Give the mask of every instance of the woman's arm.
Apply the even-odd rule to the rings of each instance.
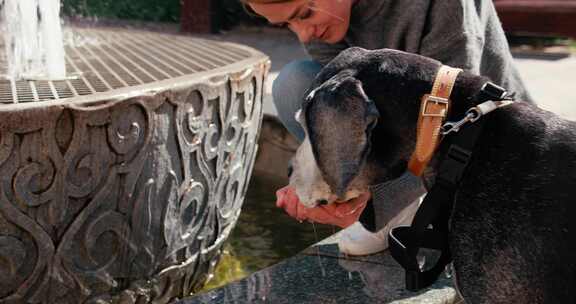
[[[426,27],[426,32],[421,41],[420,54],[440,61],[444,64],[464,69],[476,74],[488,77],[494,82],[516,93],[516,97],[520,100],[532,102],[532,99],[527,91],[515,66],[505,35],[493,4],[491,0],[444,0],[435,2],[429,9],[428,21]]]

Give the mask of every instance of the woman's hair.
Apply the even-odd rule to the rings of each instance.
[[[252,16],[253,17],[261,17],[251,9],[252,8],[247,5],[251,3],[264,4],[288,2],[292,0],[238,0],[241,2],[244,9],[248,15]]]

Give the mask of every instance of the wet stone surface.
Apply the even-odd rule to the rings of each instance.
[[[332,303],[345,304],[360,303],[364,304],[377,303],[458,303],[457,292],[453,289],[451,280],[444,275],[430,288],[418,293],[407,292],[404,288],[404,273],[387,252],[361,258],[344,256],[338,253],[336,245],[328,244],[309,248],[300,254],[281,263],[255,273],[245,279],[231,283],[221,288],[180,301],[181,304],[218,303],[273,303],[277,304],[288,303]]]

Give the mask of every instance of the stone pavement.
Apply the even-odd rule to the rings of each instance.
[[[331,303],[346,304],[372,304],[383,303],[406,304],[453,304],[462,303],[456,291],[451,285],[451,279],[444,274],[433,286],[419,292],[409,292],[404,289],[404,272],[388,253],[384,253],[363,257],[345,257],[340,254],[335,244],[325,244],[311,247],[303,252],[278,264],[257,272],[242,280],[230,283],[223,287],[182,300],[175,304],[203,304],[207,303],[220,304],[268,303],[277,304],[327,304]]]
[[[516,64],[525,83],[533,97],[539,106],[547,110],[549,110],[565,118],[576,121],[576,56],[572,56],[563,58],[540,58],[537,56],[532,57],[527,55],[519,54],[515,54]]]

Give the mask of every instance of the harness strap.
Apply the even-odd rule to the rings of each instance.
[[[455,135],[449,138],[448,147],[445,157],[440,164],[434,185],[424,199],[415,216],[411,226],[401,226],[392,229],[389,234],[389,246],[392,257],[405,269],[406,290],[417,291],[427,287],[434,283],[452,259],[449,247],[449,220],[458,187],[472,156],[472,152],[477,141],[480,136],[484,126],[485,120],[480,120]],[[420,248],[429,248],[441,251],[441,256],[433,267],[423,272],[418,263],[417,255]],[[482,89],[479,97],[480,102],[491,99],[504,99],[507,91],[488,82]]]

